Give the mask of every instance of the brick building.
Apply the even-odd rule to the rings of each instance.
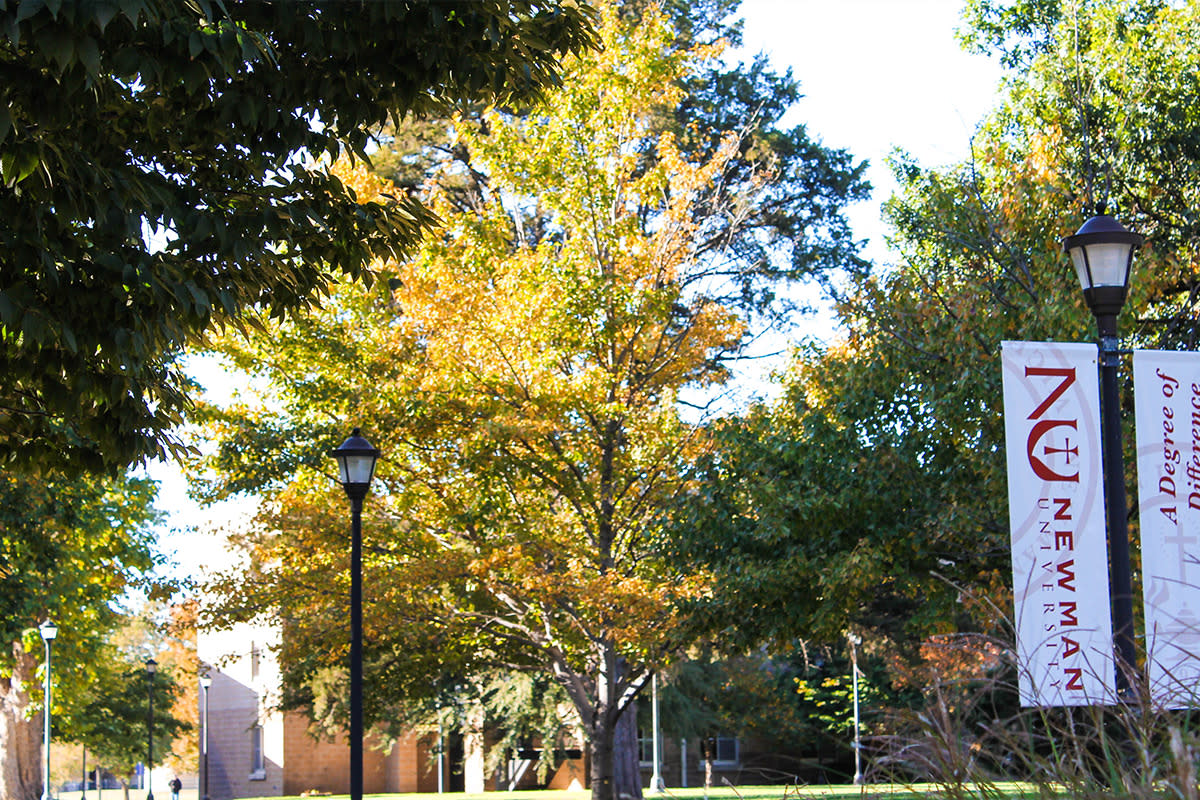
[[[208,695],[209,793],[211,800],[251,797],[295,796],[307,792],[344,794],[349,792],[349,746],[343,736],[331,741],[312,738],[304,714],[276,710],[281,677],[271,649],[279,635],[276,629],[241,625],[229,631],[199,634],[198,653],[212,680]],[[537,758],[547,755],[536,749],[521,751],[489,775],[485,768],[486,733],[482,730],[447,736],[442,742],[443,755],[437,755],[438,731],[416,730],[397,741],[385,752],[368,739],[364,754],[364,793],[463,791],[474,792],[513,788],[587,788],[587,761],[580,749],[557,752],[545,783],[537,781]],[[713,739],[712,783],[786,783],[826,779],[831,776],[821,758],[802,758],[731,737]],[[665,739],[660,742],[661,775],[666,786],[703,786],[706,769],[699,741]],[[647,725],[639,741],[643,786],[650,787],[652,742]],[[650,703],[647,697],[640,719],[648,724]]]
[[[275,629],[240,625],[231,630],[198,635],[198,653],[202,663],[208,664],[212,682],[208,692],[208,794],[212,800],[227,800],[238,797],[290,796],[310,792],[344,794],[349,792],[349,746],[343,736],[332,741],[311,737],[305,715],[276,710],[281,675],[270,648],[279,635]],[[396,741],[386,752],[367,741],[364,753],[364,792],[368,794],[400,792],[479,791],[538,785],[528,759],[516,758],[500,774],[485,774],[485,737],[482,731],[449,737],[443,742],[444,756],[436,756],[437,730],[415,731]],[[583,788],[587,782],[583,757],[560,759],[548,780],[547,788]]]

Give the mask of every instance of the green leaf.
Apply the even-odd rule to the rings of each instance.
[[[103,33],[111,21],[119,11],[119,7],[114,0],[99,0],[95,8],[94,20],[100,33]]]
[[[142,15],[147,13],[147,11],[144,0],[119,0],[119,5],[121,12],[131,23],[136,25]]]
[[[17,4],[16,23],[18,24],[34,16],[45,7],[45,0],[23,0]]]
[[[20,26],[15,16],[5,18],[4,33],[14,48],[18,47],[21,41]]]
[[[199,289],[193,281],[187,281],[186,287],[192,298],[198,312],[203,313],[207,313],[210,308],[210,303],[207,295]]]
[[[39,162],[35,154],[27,150],[19,153],[8,152],[0,156],[0,176],[7,187],[13,187],[25,179],[37,169]]]
[[[57,64],[60,72],[65,71],[73,62],[75,51],[75,40],[67,30],[57,26],[42,29],[37,36],[37,41],[43,52]]]
[[[94,38],[87,36],[80,41],[77,46],[78,55],[81,62],[90,76],[94,78],[99,77],[101,64],[100,63],[100,53],[98,45]]]
[[[45,319],[35,311],[26,311],[21,320],[21,330],[23,335],[33,342],[40,345],[48,342],[51,337],[51,330]]]
[[[238,3],[178,0],[9,0],[0,18],[0,46],[15,73],[36,77],[3,83],[0,119],[0,177],[10,201],[0,217],[0,271],[16,323],[7,327],[5,342],[18,339],[27,305],[30,343],[44,323],[53,332],[42,353],[18,352],[0,384],[0,407],[29,403],[41,416],[0,418],[0,461],[7,468],[70,464],[111,467],[173,447],[169,424],[186,399],[162,365],[169,347],[203,338],[209,320],[232,324],[262,301],[280,315],[308,307],[327,282],[331,264],[349,276],[364,276],[376,245],[355,239],[344,195],[307,178],[296,154],[333,152],[366,142],[374,121],[456,103],[451,72],[517,75],[526,56],[551,64],[589,33],[571,18],[536,30],[551,52],[517,49],[505,59],[481,49],[463,29],[430,34],[418,15],[404,15],[414,25],[380,25],[381,14],[398,14],[402,3],[388,0],[385,11],[332,4],[318,14],[240,13]],[[310,208],[312,225],[297,211],[301,236],[278,259],[262,255],[279,246],[283,225],[275,222],[294,197]],[[142,236],[142,220],[179,231],[180,242],[166,249]],[[506,12],[486,2],[470,13],[473,23]],[[198,218],[218,220],[220,231],[208,236],[189,227]],[[310,130],[309,119],[317,109],[331,123],[322,133]],[[435,54],[427,71],[412,70],[416,52]],[[411,244],[421,224],[390,234]],[[122,392],[108,393],[108,377],[121,374]],[[124,265],[135,265],[135,280],[124,277]],[[106,376],[83,384],[88,371]],[[178,286],[177,309],[168,300]],[[343,67],[352,53],[356,69]]]

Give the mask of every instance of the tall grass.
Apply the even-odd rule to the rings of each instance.
[[[896,713],[886,727],[891,733],[869,739],[867,782],[892,784],[928,780],[934,784],[936,794],[953,800],[1011,798],[1015,794],[1041,799],[1069,797],[1079,800],[1105,800],[1109,798],[1154,798],[1158,800],[1198,800],[1196,763],[1200,750],[1200,722],[1195,711],[1168,709],[1153,702],[1143,680],[1134,677],[1131,696],[1116,705],[1067,708],[1019,708],[1017,701],[1017,664],[1013,663],[1012,648],[996,643],[1002,661],[985,674],[964,679],[931,681],[923,709]]]

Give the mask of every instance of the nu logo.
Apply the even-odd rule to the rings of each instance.
[[[1041,454],[1037,452],[1039,444],[1046,435],[1055,429],[1062,428],[1077,431],[1077,419],[1040,419],[1076,380],[1075,367],[1028,367],[1024,369],[1026,377],[1041,377],[1058,378],[1059,382],[1029,416],[1029,420],[1037,420],[1031,429],[1027,441],[1027,457],[1030,465],[1036,475],[1045,481],[1072,482],[1076,483],[1080,481],[1078,466],[1073,473],[1065,471],[1061,472],[1050,466],[1045,459],[1050,459],[1057,464],[1059,455],[1065,467],[1069,468],[1079,455],[1078,445],[1073,446],[1069,432],[1063,436],[1063,444],[1060,448],[1047,443],[1042,445]]]

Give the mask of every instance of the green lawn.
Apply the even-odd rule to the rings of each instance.
[[[877,784],[860,786],[834,785],[789,786],[774,785],[770,786],[723,787],[710,789],[707,796],[716,800],[785,800],[792,797],[837,800],[869,800],[882,797],[901,799],[937,796],[939,787],[933,784]],[[453,793],[370,794],[364,796],[364,800],[590,800],[590,791],[577,791],[530,790],[513,792]],[[1037,792],[1027,784],[1014,782],[987,785],[987,797],[993,800],[999,795],[1012,799],[1038,796]],[[703,788],[669,788],[660,796],[665,800],[701,800],[706,796]],[[315,800],[348,800],[348,795],[328,795]],[[654,800],[656,795],[646,789],[645,800]],[[286,797],[279,800],[313,800],[312,798]],[[262,800],[262,798],[241,798],[238,800]]]

